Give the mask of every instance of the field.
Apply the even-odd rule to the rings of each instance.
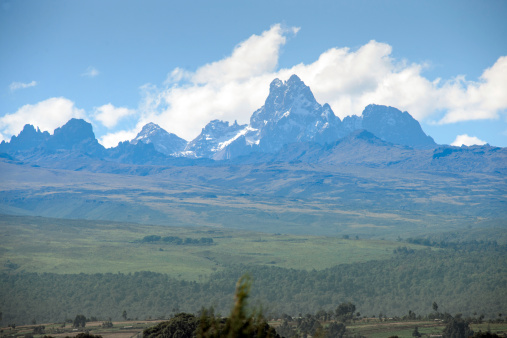
[[[380,322],[373,318],[368,318],[357,322],[347,324],[347,334],[352,335],[359,335],[370,338],[384,338],[392,336],[397,336],[400,338],[413,338],[412,333],[416,326],[420,334],[424,337],[428,337],[434,335],[441,335],[443,329],[445,325],[441,322],[429,321],[388,321]],[[90,322],[85,326],[86,330],[95,335],[100,335],[105,338],[121,338],[140,337],[144,329],[158,324],[161,320],[150,320],[146,319],[141,321],[119,321],[113,322],[113,328],[101,328],[102,322]],[[67,323],[63,329],[61,323],[55,324],[44,324],[46,333],[54,337],[58,337],[75,336],[80,332],[72,329],[72,324]],[[501,335],[507,332],[507,323],[484,323],[482,324],[471,324],[470,326],[475,333],[479,331],[495,333]],[[19,326],[14,329],[7,327],[2,328],[4,335],[10,336],[14,335],[21,336],[28,334],[33,334],[34,328],[40,325],[26,325],[24,326]],[[280,321],[270,321],[270,325],[275,327],[280,325]],[[45,336],[43,335],[33,335],[35,338]]]
[[[201,280],[211,273],[232,264],[265,265],[287,268],[311,270],[320,270],[341,264],[347,264],[391,258],[394,250],[401,245],[416,249],[422,248],[421,246],[382,240],[366,240],[351,238],[258,233],[216,228],[187,228],[145,225],[99,221],[69,220],[1,215],[0,220],[0,237],[4,239],[0,247],[0,264],[3,271],[45,272],[63,274],[151,271],[165,274],[187,280]],[[196,239],[205,238],[213,238],[213,245],[177,245],[161,241],[153,242],[140,242],[144,237],[151,235],[166,237],[171,236]]]

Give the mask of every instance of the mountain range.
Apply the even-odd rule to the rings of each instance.
[[[313,142],[321,145],[333,143],[357,130],[366,130],[385,141],[418,149],[431,149],[437,147],[433,139],[425,134],[418,123],[410,114],[391,107],[376,105],[368,105],[361,116],[348,116],[342,121],[334,113],[328,104],[320,105],[315,99],[310,89],[294,74],[285,83],[276,78],[270,85],[270,92],[263,106],[253,113],[248,125],[231,124],[217,120],[211,121],[194,140],[188,142],[174,134],[170,133],[153,123],[146,124],[136,137],[128,143],[121,143],[117,147],[106,150],[98,144],[90,124],[82,120],[73,119],[63,126],[56,129],[52,136],[47,132],[43,132],[28,124],[18,136],[12,136],[10,143],[2,142],[0,151],[11,154],[36,149],[50,152],[66,150],[83,153],[93,157],[119,159],[126,158],[125,152],[139,152],[141,148],[153,157],[161,157],[154,154],[153,150],[166,156],[196,158],[211,158],[217,160],[230,159],[254,153],[275,153],[288,144]],[[152,143],[153,149],[143,146]]]
[[[466,227],[506,226],[507,210],[505,199],[507,167],[507,149],[487,145],[458,147],[436,144],[411,115],[395,108],[372,104],[366,107],[361,116],[348,116],[342,120],[335,115],[330,106],[316,101],[309,87],[294,75],[284,82],[278,79],[271,82],[269,94],[263,106],[253,112],[248,125],[215,120],[206,125],[195,139],[188,142],[153,123],[147,124],[133,140],[121,142],[115,147],[106,149],[98,142],[89,123],[79,119],[72,119],[51,134],[28,124],[8,142],[0,143],[0,214],[112,220],[154,224],[221,226],[279,232],[327,234],[354,233],[363,236],[398,236],[400,229],[413,233],[436,230],[435,225],[448,230]]]
[[[71,158],[85,159],[116,163],[146,165],[187,165],[211,163],[217,160],[227,160],[239,163],[286,161],[303,161],[309,163],[321,163],[378,167],[392,166],[401,168],[450,170],[455,171],[471,170],[505,172],[506,162],[506,149],[488,146],[458,147],[436,144],[432,138],[424,133],[418,121],[409,114],[392,107],[371,104],[366,107],[361,116],[349,116],[340,121],[328,104],[321,105],[315,99],[309,87],[294,74],[285,82],[278,79],[271,81],[269,94],[263,106],[253,113],[248,124],[243,125],[216,120],[207,124],[196,138],[189,142],[153,123],[146,124],[134,139],[120,143],[115,147],[106,149],[97,142],[91,124],[83,120],[73,119],[56,129],[53,135],[27,124],[18,136],[13,136],[9,142],[0,143],[0,153],[16,159],[53,167],[58,163],[67,167],[72,165]],[[74,165],[80,167],[89,165],[86,161]]]

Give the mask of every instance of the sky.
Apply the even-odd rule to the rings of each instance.
[[[423,130],[440,144],[467,145],[488,143],[495,146],[507,147],[507,0],[416,1],[367,0],[306,1],[296,0],[218,1],[48,0],[0,0],[0,140],[9,140],[28,123],[51,133],[72,118],[81,118],[92,123],[97,139],[106,147],[115,147],[118,142],[133,139],[146,123],[153,122],[170,132],[190,141],[213,119],[247,124],[252,113],[263,105],[272,79],[286,80],[296,73],[311,89],[319,104],[329,103],[337,116],[360,115],[365,106],[371,103],[389,105],[408,112],[421,123]]]

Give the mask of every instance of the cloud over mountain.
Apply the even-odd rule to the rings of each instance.
[[[70,100],[62,97],[55,97],[37,103],[24,105],[13,114],[8,114],[0,118],[0,131],[4,137],[6,139],[22,130],[25,124],[31,124],[38,127],[44,131],[52,131],[56,128],[62,125],[72,118],[82,118],[86,117],[85,111],[76,107],[74,103]]]
[[[261,107],[267,95],[270,82],[276,77],[284,81],[296,73],[311,89],[317,101],[323,104],[328,103],[335,114],[341,118],[351,115],[360,115],[366,105],[374,104],[398,107],[401,111],[409,111],[412,116],[423,123],[447,124],[465,121],[495,119],[507,113],[507,56],[501,57],[476,80],[467,80],[464,75],[450,79],[429,79],[423,74],[428,65],[398,59],[392,56],[393,47],[386,43],[372,40],[356,49],[333,47],[323,52],[313,63],[302,63],[286,68],[279,68],[279,60],[283,53],[283,46],[292,38],[297,38],[299,28],[276,24],[258,35],[254,34],[238,44],[229,55],[193,70],[177,67],[170,71],[166,81],[161,84],[146,84],[141,87],[141,98],[136,109],[105,104],[86,113],[66,98],[52,98],[33,105],[23,106],[17,111],[0,118],[0,135],[4,140],[19,132],[25,123],[31,123],[45,130],[51,130],[72,117],[86,117],[94,123],[105,127],[98,137],[110,146],[116,145],[123,137],[135,135],[149,122],[154,122],[169,132],[189,140],[195,138],[209,121],[220,120],[245,124],[253,112]],[[96,76],[99,72],[91,66],[85,74]],[[49,109],[49,105],[55,105],[56,109]]]
[[[474,136],[470,136],[466,134],[462,134],[464,135],[458,135],[455,140],[451,145],[453,146],[457,146],[459,147],[465,145],[465,146],[478,145],[482,145],[486,144],[486,142]]]
[[[203,124],[216,119],[245,123],[252,112],[261,106],[267,93],[266,87],[273,78],[288,79],[292,74],[296,74],[311,87],[317,100],[323,103],[329,103],[336,115],[342,118],[349,115],[360,115],[365,106],[371,103],[394,106],[409,111],[416,119],[443,123],[454,123],[460,121],[495,118],[507,108],[507,99],[501,94],[507,92],[507,57],[502,57],[490,68],[484,71],[479,81],[466,81],[461,77],[445,81],[441,79],[428,79],[423,74],[427,65],[394,59],[391,45],[373,40],[355,50],[348,48],[332,48],[324,52],[313,63],[296,65],[290,68],[276,69],[283,45],[287,42],[287,37],[298,32],[297,28],[284,29],[281,25],[275,25],[260,35],[253,35],[235,47],[230,55],[192,71],[176,68],[170,74],[163,87],[148,85],[144,87],[143,121],[154,121],[166,129],[188,139],[195,137]]]

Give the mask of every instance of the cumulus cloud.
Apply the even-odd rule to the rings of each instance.
[[[481,76],[479,82],[470,81],[466,81],[464,76],[457,77],[454,81],[447,83],[441,90],[445,95],[441,99],[441,104],[449,110],[438,123],[451,123],[470,120],[491,119],[498,118],[500,112],[507,110],[507,56],[503,56],[498,59],[492,67],[485,70]]]
[[[154,122],[186,139],[193,139],[210,120],[217,119],[247,123],[252,113],[263,105],[268,93],[270,83],[275,77],[284,80],[296,73],[312,90],[320,104],[329,103],[337,116],[342,118],[353,114],[360,115],[365,106],[372,103],[390,105],[409,112],[418,120],[436,121],[443,124],[476,119],[496,118],[507,109],[507,57],[502,57],[491,67],[484,72],[478,81],[466,81],[463,76],[446,81],[439,79],[430,80],[423,75],[426,65],[392,58],[392,47],[385,43],[371,41],[356,50],[345,48],[332,48],[322,53],[315,62],[282,69],[277,67],[281,49],[289,36],[297,34],[298,28],[285,28],[280,25],[275,25],[260,35],[254,35],[237,45],[229,56],[201,67],[194,72],[178,68],[170,72],[162,88],[149,83],[141,88],[143,97],[140,107],[142,123]]]
[[[474,136],[470,136],[466,134],[462,134],[457,136],[454,142],[451,143],[452,146],[457,146],[459,147],[463,145],[467,146],[476,145],[483,145],[488,143]]]
[[[213,119],[219,119],[231,121],[237,120],[242,123],[246,123],[253,111],[261,106],[269,91],[269,84],[273,79],[276,72],[281,47],[285,44],[288,36],[297,33],[298,28],[285,28],[280,25],[275,25],[260,35],[254,35],[237,45],[230,56],[218,61],[203,66],[192,72],[177,68],[170,73],[163,89],[153,85],[146,85],[142,87],[143,99],[140,105],[142,123],[153,122],[185,139],[193,139],[208,122]]]
[[[447,124],[463,121],[498,118],[507,111],[507,56],[501,57],[475,81],[467,80],[465,76],[457,76],[452,79],[429,79],[424,76],[426,65],[397,59],[392,56],[392,48],[389,44],[371,41],[356,49],[334,47],[325,51],[313,62],[280,69],[278,63],[283,47],[291,37],[297,35],[299,28],[288,28],[278,24],[257,35],[253,35],[235,46],[229,55],[191,71],[177,67],[170,71],[165,82],[161,85],[147,84],[140,88],[142,98],[136,111],[107,104],[94,109],[90,115],[108,129],[110,133],[99,139],[105,146],[115,146],[117,142],[135,137],[135,131],[117,131],[126,118],[135,124],[138,131],[147,122],[157,123],[164,129],[188,140],[195,138],[206,124],[214,119],[247,123],[252,113],[263,105],[269,91],[269,84],[275,77],[286,81],[292,74],[296,74],[311,88],[319,104],[329,103],[336,115],[342,118],[353,114],[360,115],[366,105],[373,103],[393,106],[407,111],[418,120],[432,123]],[[23,107],[14,114],[1,118],[0,132],[4,134],[18,132],[24,123],[31,122],[19,116],[26,115],[32,117],[52,100],[64,101],[64,98],[45,100],[37,105]],[[57,124],[45,123],[45,119],[39,118],[38,125],[42,128],[50,129],[60,125],[71,117],[83,116],[84,112],[74,107],[71,101],[66,100],[67,105]],[[99,75],[98,70],[91,66],[81,75],[92,77]]]
[[[89,66],[81,75],[83,76],[92,78],[98,76],[100,73],[95,67],[91,66]]]
[[[110,103],[107,104],[96,108],[95,107],[93,115],[94,119],[101,122],[104,126],[108,128],[112,128],[116,126],[119,121],[123,118],[134,114],[137,112],[134,110],[122,107],[116,107]]]
[[[120,142],[128,140],[131,140],[136,137],[137,133],[134,129],[129,131],[121,131],[110,133],[107,134],[99,138],[99,142],[106,148],[116,147],[118,144]]]
[[[70,118],[85,118],[85,112],[81,109],[75,107],[74,102],[62,97],[58,97],[45,100],[33,105],[28,104],[23,106],[14,113],[6,115],[0,118],[0,131],[3,136],[7,138],[20,132],[25,124],[31,124],[38,127],[42,130],[48,131],[52,133],[56,128],[61,126],[67,122]]]
[[[34,81],[29,82],[31,83],[15,82],[11,83],[9,86],[10,90],[13,91],[20,89],[23,89],[36,86],[38,82]]]

